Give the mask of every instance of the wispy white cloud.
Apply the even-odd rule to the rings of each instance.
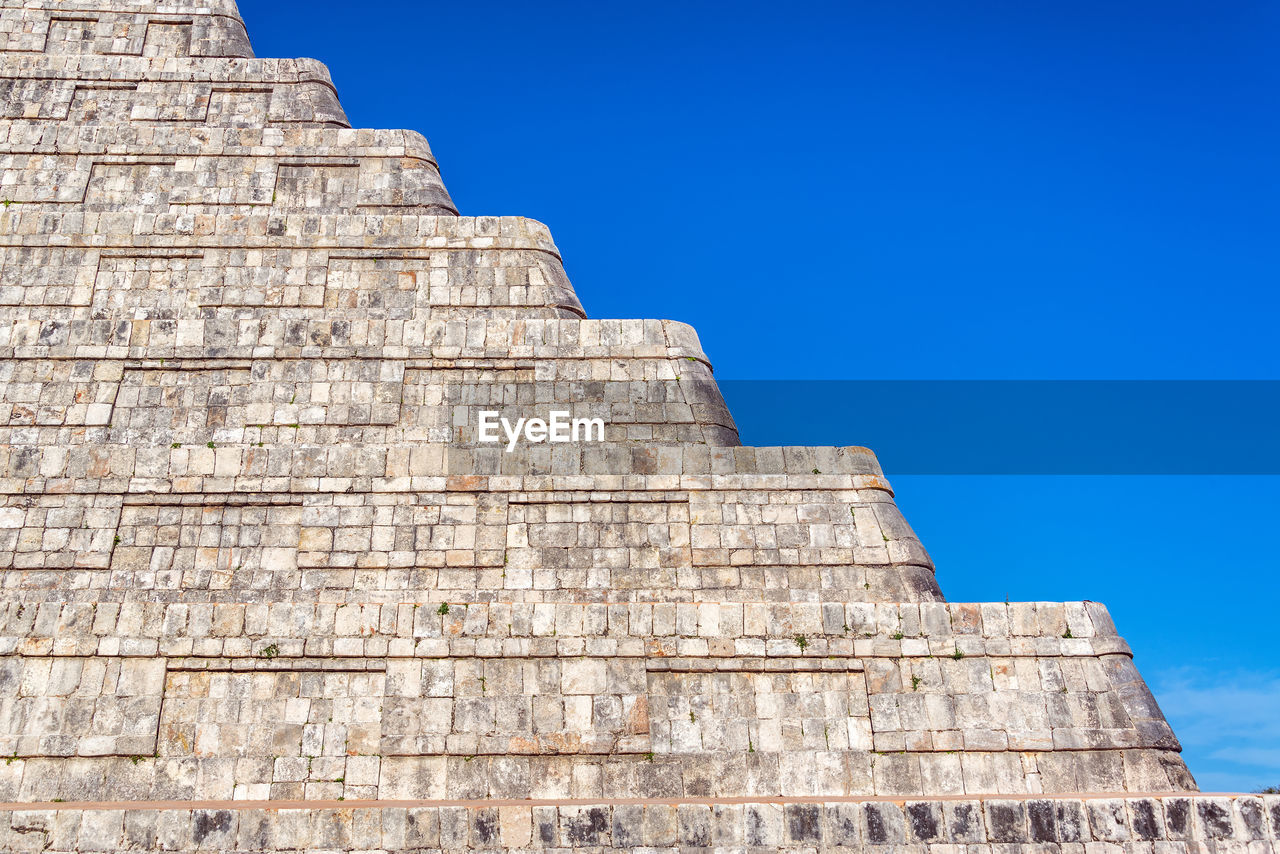
[[[1264,786],[1280,786],[1280,673],[1227,669],[1217,670],[1186,668],[1149,674],[1150,686],[1184,747],[1184,758],[1203,789],[1249,791]]]
[[[1280,748],[1272,748],[1253,747],[1249,748],[1227,747],[1213,751],[1211,758],[1224,760],[1235,763],[1268,768],[1280,768]]]

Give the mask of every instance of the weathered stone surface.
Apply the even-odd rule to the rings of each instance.
[[[1259,850],[1275,842],[1280,801],[1196,795],[1175,739],[1104,607],[1094,603],[948,603],[872,452],[860,448],[744,448],[693,329],[669,320],[587,320],[546,226],[520,217],[459,217],[426,140],[411,131],[350,130],[326,68],[313,60],[255,59],[232,0],[0,0],[0,704],[0,849],[18,851],[899,850],[1191,850]],[[555,407],[605,423],[605,441],[485,443],[479,414],[546,419]]]

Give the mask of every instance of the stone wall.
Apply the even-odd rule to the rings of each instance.
[[[0,8],[0,658],[0,845],[4,850],[660,850],[1009,849],[1086,851],[1267,850],[1277,822],[1271,801],[1198,797],[1176,740],[1104,608],[1094,603],[948,604],[872,453],[864,448],[743,447],[694,330],[671,320],[588,320],[546,226],[520,217],[459,217],[426,140],[411,131],[350,130],[326,68],[313,60],[254,59],[233,2],[2,2]],[[604,442],[482,443],[479,414],[547,418],[553,408],[606,422]]]
[[[253,57],[245,27],[233,2],[103,3],[87,0],[5,0],[0,5],[0,50],[9,53],[37,53],[74,56],[97,55],[237,57]]]
[[[245,119],[241,127],[167,126],[161,130],[142,124],[77,124],[16,120],[7,124],[0,163],[0,185],[9,204],[68,205],[78,212],[138,211],[187,214],[311,212],[365,214],[456,214],[426,140],[407,131],[364,131],[290,124],[268,127]]]
[[[1062,852],[1066,854],[1119,851],[1263,854],[1274,850],[1280,819],[1280,800],[1275,797],[1140,796],[1114,797],[876,801],[689,802],[583,803],[564,804],[507,802],[369,806],[334,802],[302,808],[222,805],[192,808],[169,804],[127,810],[116,808],[19,809],[0,815],[0,842],[10,851],[215,851],[261,854],[292,851],[433,852],[476,850],[647,852],[760,851],[823,852],[838,851],[996,854],[1000,852]]]
[[[161,126],[180,122],[220,127],[256,127],[297,124],[317,126],[350,127],[325,66],[311,59],[243,59],[232,61],[199,57],[104,56],[0,53],[0,118],[83,124],[132,124]]]
[[[415,455],[386,448],[362,461],[376,477],[350,478],[361,449],[291,449],[185,447],[173,442],[150,453],[127,446],[86,445],[81,453],[14,446],[9,461],[53,477],[10,480],[27,488],[0,498],[0,544],[11,550],[0,558],[6,589],[97,598],[168,589],[185,599],[225,595],[283,596],[299,600],[346,591],[357,601],[379,589],[389,596],[437,598],[436,591],[462,590],[466,600],[550,598],[597,600],[803,600],[818,592],[836,609],[848,602],[940,599],[931,562],[877,475],[674,475],[414,477]],[[60,485],[97,474],[96,494],[65,494]],[[153,481],[178,487],[182,492],[137,490]],[[325,477],[329,465],[339,466],[348,478]],[[610,463],[609,449],[601,449],[598,463]],[[423,469],[447,457],[423,458]],[[734,453],[715,456],[716,461],[733,461]],[[311,472],[297,466],[309,457]]]
[[[12,703],[0,707],[0,751],[12,758],[0,772],[0,800],[77,800],[125,786],[142,799],[560,797],[565,798],[934,795],[1095,791],[1171,791],[1194,786],[1176,753],[1179,748],[1103,608],[1095,603],[989,605],[868,603],[472,602],[474,570],[457,574],[458,600],[447,600],[449,569],[434,572],[438,598],[421,602],[322,604],[275,601],[268,582],[259,605],[235,589],[224,603],[122,601],[154,572],[185,592],[213,583],[263,578],[262,564],[201,563],[201,553],[217,554],[220,535],[171,552],[186,569],[139,567],[84,603],[10,603],[0,613],[0,649],[9,653],[2,679]],[[490,577],[513,572],[495,561]]]

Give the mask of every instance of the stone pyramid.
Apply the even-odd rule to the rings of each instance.
[[[0,848],[6,851],[880,850],[941,851],[1279,851],[1280,800],[1198,794],[1174,736],[1099,603],[948,604],[872,453],[862,448],[742,447],[693,329],[669,320],[588,320],[545,226],[519,217],[459,217],[424,137],[409,131],[351,130],[324,65],[309,59],[255,59],[233,0],[0,0],[0,196],[0,568]],[[603,440],[486,442],[485,417],[552,419],[557,411],[602,422]]]

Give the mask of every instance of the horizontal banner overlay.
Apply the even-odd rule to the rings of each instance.
[[[915,381],[718,380],[744,445],[862,445],[873,449],[887,475],[936,474],[1130,475],[1143,474],[1280,474],[1280,381]]]

